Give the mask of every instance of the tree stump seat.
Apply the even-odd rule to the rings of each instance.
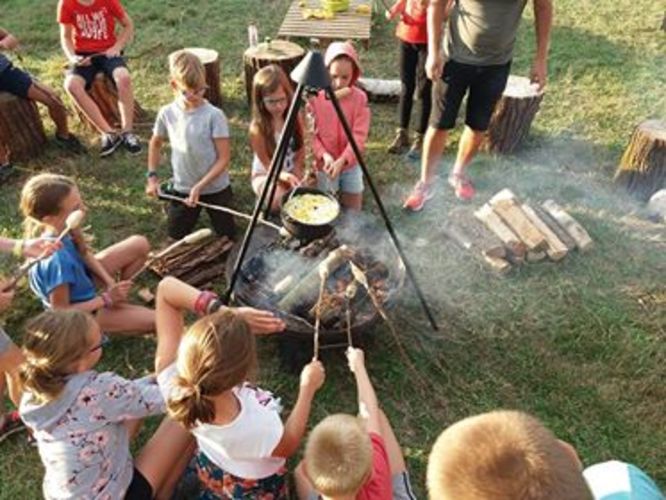
[[[273,64],[280,66],[288,76],[305,55],[305,51],[300,45],[284,40],[273,40],[259,44],[255,47],[251,47],[246,50],[243,57],[247,102],[251,107],[252,99],[252,86],[254,75],[263,67]]]
[[[22,98],[8,92],[0,92],[0,150],[4,149],[8,154],[10,161],[23,161],[39,155],[43,151],[47,141],[42,121],[35,102],[31,100]]]

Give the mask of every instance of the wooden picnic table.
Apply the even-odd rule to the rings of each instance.
[[[368,5],[372,10],[373,6],[373,0],[351,0],[349,9],[344,12],[337,12],[332,19],[304,19],[302,12],[304,8],[315,9],[321,8],[320,0],[306,0],[305,8],[299,5],[304,0],[294,0],[289,7],[278,33],[278,37],[287,39],[291,37],[308,38],[318,38],[324,46],[333,40],[342,40],[353,39],[360,40],[367,49],[370,45],[372,11],[368,14],[355,13],[356,7],[360,5]]]

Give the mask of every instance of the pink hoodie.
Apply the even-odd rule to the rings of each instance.
[[[336,159],[342,157],[346,160],[344,170],[348,170],[358,164],[351,145],[348,141],[341,123],[330,100],[326,98],[323,89],[310,102],[315,121],[315,137],[313,147],[313,151],[316,158],[316,168],[321,169],[323,165],[323,154],[327,152]],[[340,106],[348,122],[360,151],[364,152],[370,124],[370,112],[366,94],[355,85],[361,73],[357,53],[349,42],[333,42],[328,48],[325,55],[324,62],[328,68],[336,57],[343,55],[350,57],[354,63],[354,72],[350,84],[351,94],[339,100]]]

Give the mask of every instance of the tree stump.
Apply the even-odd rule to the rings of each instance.
[[[495,107],[489,126],[485,149],[493,153],[506,154],[513,152],[523,141],[527,136],[533,120],[539,109],[544,93],[537,90],[537,86],[531,83],[528,78],[510,75],[502,97]]]
[[[213,106],[221,107],[222,103],[222,97],[220,87],[220,64],[219,55],[216,50],[204,48],[185,48],[186,51],[196,55],[204,66],[206,77],[207,90],[204,96]],[[175,51],[172,55],[176,53]]]
[[[643,122],[637,126],[632,135],[630,142],[623,155],[619,166],[614,178],[616,184],[624,187],[633,195],[645,201],[649,199],[653,194],[666,186],[666,121],[662,120],[652,119]]]
[[[259,69],[271,64],[275,64],[281,67],[288,76],[305,55],[305,50],[300,46],[294,43],[283,40],[272,40],[247,49],[243,56],[247,102],[251,106],[252,98],[252,84],[254,76]]]
[[[91,87],[87,92],[99,108],[102,114],[112,128],[121,129],[121,117],[118,105],[118,94],[115,84],[111,78],[100,72],[96,76]],[[150,123],[150,119],[147,112],[142,108],[135,98],[134,105],[134,124],[143,124]],[[93,124],[77,106],[77,112],[81,122],[86,124],[95,131],[97,130]]]
[[[34,101],[21,98],[6,92],[0,92],[0,146],[7,150],[10,161],[20,161],[34,157],[41,153],[47,141],[41,118]]]

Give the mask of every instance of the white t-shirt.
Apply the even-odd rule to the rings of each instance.
[[[281,409],[280,402],[271,393],[244,383],[232,390],[240,405],[240,412],[232,422],[224,425],[200,423],[190,431],[195,436],[199,449],[214,463],[223,470],[241,478],[252,479],[262,479],[277,473],[284,464],[286,459],[270,456],[283,436],[283,426],[279,413]],[[166,400],[173,389],[173,380],[177,374],[176,365],[173,364],[159,374],[158,383]]]

